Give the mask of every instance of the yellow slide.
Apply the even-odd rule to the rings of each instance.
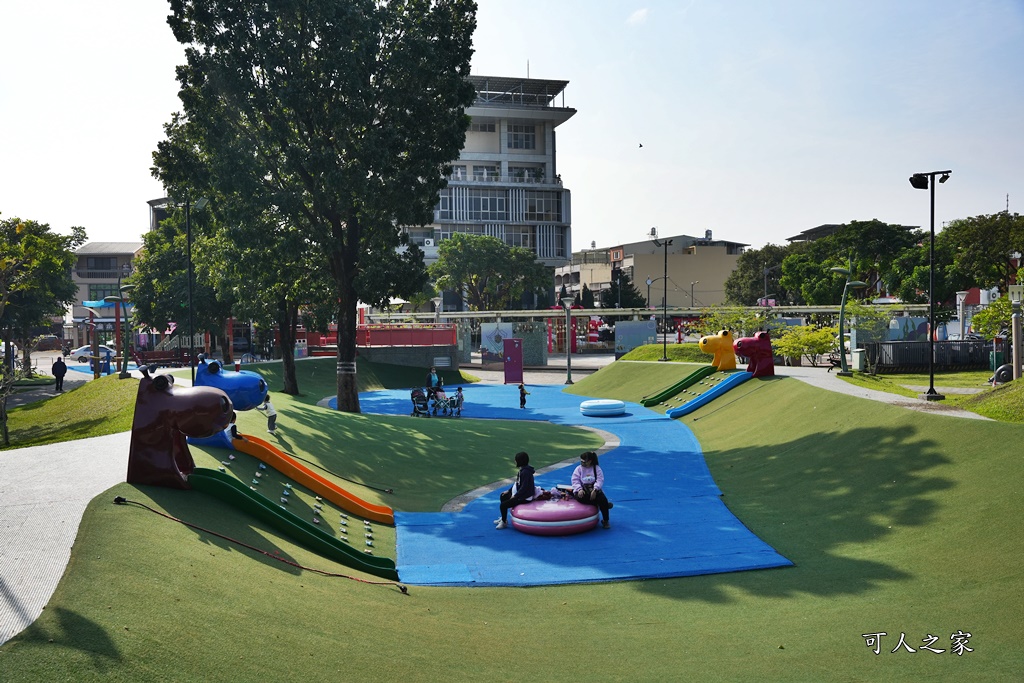
[[[287,455],[270,443],[246,434],[243,439],[232,440],[235,449],[254,457],[345,510],[369,520],[394,526],[394,513],[390,507],[369,503],[346,491]]]

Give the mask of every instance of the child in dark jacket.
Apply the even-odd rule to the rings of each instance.
[[[520,408],[523,409],[526,407],[526,396],[530,394],[527,392],[523,383],[521,383],[518,388],[519,388],[520,402]]]
[[[529,463],[529,455],[525,452],[520,452],[515,455],[515,463],[519,470],[514,485],[500,495],[500,508],[501,518],[496,521],[496,529],[500,530],[507,528],[507,518],[508,510],[516,506],[533,500],[535,492],[534,474],[535,470]]]

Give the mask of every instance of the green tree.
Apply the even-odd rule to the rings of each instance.
[[[4,342],[4,357],[0,359],[0,435],[3,445],[9,445],[9,433],[7,427],[7,398],[13,390],[15,380],[24,374],[23,369],[30,367],[29,358],[32,349],[30,328],[49,322],[50,317],[63,314],[67,306],[74,302],[78,290],[70,275],[75,263],[75,250],[86,241],[85,230],[79,227],[72,227],[70,235],[62,235],[51,232],[50,225],[14,217],[0,221],[0,337]],[[12,342],[17,336],[24,353],[21,369],[15,369]]]
[[[188,271],[188,248],[183,207],[172,207],[172,213],[158,228],[143,235],[144,251],[135,259],[133,272],[125,282],[133,286],[130,296],[134,308],[132,316],[134,326],[163,330],[175,322],[175,334],[187,338],[189,323]],[[209,332],[219,338],[222,347],[230,348],[230,340],[225,339],[224,324],[231,311],[230,292],[218,292],[211,280],[212,269],[199,266],[204,263],[202,254],[213,250],[215,245],[210,234],[210,212],[191,211],[193,270],[192,305],[192,325],[194,333]]]
[[[996,214],[984,215],[951,221],[936,237],[937,246],[940,240],[949,245],[953,270],[962,278],[961,283],[966,282],[982,288],[998,287],[1003,292],[1012,281],[1017,271],[1012,257],[1014,253],[1024,253],[1024,217],[1004,211]]]
[[[981,310],[975,313],[971,319],[971,324],[975,332],[987,339],[991,339],[1011,328],[1012,314],[1012,305],[1008,296],[1002,296]]]
[[[772,342],[775,353],[787,358],[805,358],[816,368],[822,355],[829,353],[834,347],[838,327],[827,327],[819,328],[812,326],[787,326],[780,329],[777,337],[773,337]]]
[[[601,306],[604,308],[628,310],[633,309],[647,309],[647,304],[645,296],[635,285],[626,271],[621,271],[620,277],[613,277],[609,287],[601,291],[600,296]]]
[[[177,40],[186,45],[187,64],[177,70],[187,138],[196,144],[196,154],[180,157],[173,141],[161,143],[155,156],[155,175],[170,187],[214,187],[227,207],[243,207],[247,216],[268,215],[302,232],[309,251],[328,266],[338,311],[338,409],[358,413],[359,405],[355,375],[356,301],[379,302],[390,295],[412,295],[423,283],[401,277],[422,264],[422,253],[414,247],[398,251],[408,240],[400,226],[426,225],[452,162],[460,154],[469,120],[464,111],[475,96],[468,80],[476,5],[472,0],[399,0],[383,3],[367,0],[283,0],[271,4],[249,0],[230,0],[213,4],[196,0],[172,0],[169,22]],[[400,276],[381,275],[398,260]],[[192,174],[196,159],[205,172]]]
[[[497,237],[456,233],[439,244],[438,260],[429,267],[429,273],[440,288],[464,293],[469,310],[505,310],[516,306],[524,293],[537,293],[549,287],[551,280],[546,267],[536,261],[532,251],[519,247],[510,247]]]
[[[803,303],[799,289],[791,291],[783,287],[780,281],[782,274],[782,264],[785,257],[805,249],[805,243],[793,243],[782,246],[768,244],[760,249],[749,250],[740,255],[735,268],[726,280],[725,285],[726,301],[730,304],[744,306],[757,306],[758,300],[766,296],[784,302]]]
[[[588,286],[585,282],[582,287],[579,299],[583,308],[587,309],[591,309],[595,308],[595,299],[592,290],[590,290]]]

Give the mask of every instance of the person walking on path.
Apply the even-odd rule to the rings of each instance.
[[[520,408],[525,410],[526,404],[526,396],[530,394],[527,392],[523,383],[519,383]]]
[[[277,411],[275,409],[270,399],[269,390],[262,404],[255,409],[265,412],[268,420],[267,431],[271,434],[275,434],[276,430]]]
[[[55,379],[55,390],[58,392],[63,392],[63,386],[64,378],[67,372],[67,367],[62,357],[58,356],[51,368],[51,373]]]

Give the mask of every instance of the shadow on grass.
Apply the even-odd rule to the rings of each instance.
[[[37,620],[17,637],[23,642],[49,643],[57,646],[78,650],[89,655],[95,671],[104,672],[119,664],[122,659],[121,653],[105,628],[76,612],[56,606],[45,620]],[[55,618],[56,626],[50,626]]]
[[[913,574],[878,559],[893,553],[887,541],[894,528],[926,529],[935,519],[940,505],[935,494],[955,486],[953,481],[933,474],[934,469],[952,462],[942,454],[940,445],[916,428],[864,428],[840,432],[826,432],[772,445],[704,452],[706,459],[731,511],[761,538],[796,564],[792,568],[705,576],[690,581],[643,583],[640,590],[682,599],[719,603],[730,602],[737,591],[763,597],[785,598],[799,595],[834,596],[863,594],[884,583],[912,580]]]
[[[275,532],[266,531],[265,525],[230,505],[199,491],[185,491],[149,486],[139,486],[166,514],[207,530],[198,529],[185,525],[201,542],[228,552],[239,552],[264,565],[294,575],[302,574],[302,570],[287,562],[295,563],[296,559],[288,554],[260,531],[270,534]],[[271,554],[273,558],[252,549],[252,547]],[[233,542],[209,532],[223,535],[239,543]]]

